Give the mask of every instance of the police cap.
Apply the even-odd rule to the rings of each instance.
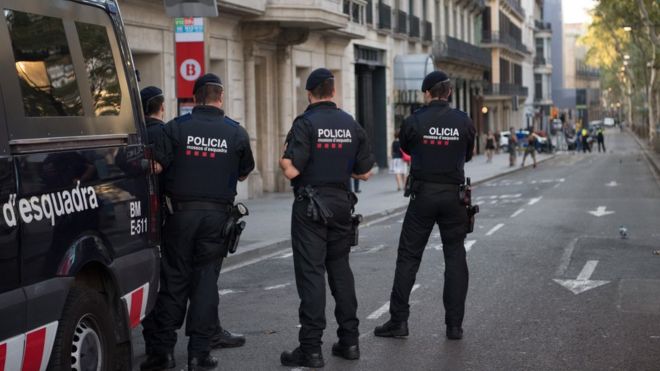
[[[223,87],[223,85],[221,79],[216,75],[212,73],[207,73],[197,79],[195,82],[193,90],[193,94],[195,94],[199,88],[200,88],[207,85],[212,85],[216,86]]]
[[[334,78],[334,76],[331,71],[325,68],[318,68],[311,73],[308,78],[306,84],[306,90],[311,91],[315,89],[319,85],[325,81],[329,79]]]
[[[433,71],[426,76],[423,81],[421,89],[423,93],[433,88],[437,84],[443,82],[447,82],[450,80],[448,76],[445,72],[441,71]]]
[[[153,99],[160,96],[163,96],[163,93],[161,89],[157,87],[153,86],[149,86],[144,88],[140,91],[140,95],[142,104],[143,112],[146,112],[149,102]]]

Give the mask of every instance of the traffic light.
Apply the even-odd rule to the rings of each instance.
[[[171,17],[214,17],[218,16],[217,0],[164,0],[167,15]]]

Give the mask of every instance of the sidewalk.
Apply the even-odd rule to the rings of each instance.
[[[630,130],[626,130],[627,133],[632,136],[642,149],[646,157],[654,169],[657,175],[660,176],[660,153],[655,151],[646,139],[642,139],[637,136],[634,132]]]
[[[250,260],[279,253],[284,249],[290,247],[290,217],[293,198],[292,192],[272,193],[260,198],[244,201],[250,211],[250,215],[246,217],[247,227],[241,238],[240,245],[237,252],[228,258],[227,264],[232,265],[240,264]],[[359,201],[356,207],[356,212],[362,214],[367,222],[404,210],[408,203],[408,199],[403,196],[403,191],[396,191],[396,183],[393,175],[389,174],[386,169],[381,169],[380,173],[372,176],[368,182],[361,182],[360,188],[362,192],[358,194]],[[508,167],[508,154],[502,153],[494,156],[493,163],[487,163],[484,155],[476,156],[466,166],[465,175],[471,178],[473,185],[485,182],[493,178],[520,170],[521,156],[517,158],[517,167]],[[537,162],[544,162],[555,155],[537,154]],[[528,158],[525,168],[531,166],[531,158]]]

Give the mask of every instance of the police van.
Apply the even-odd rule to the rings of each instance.
[[[137,83],[118,8],[114,0],[0,0],[0,370],[125,370],[131,368],[130,329],[137,326],[154,304],[158,282],[158,205],[144,122],[140,108]]]

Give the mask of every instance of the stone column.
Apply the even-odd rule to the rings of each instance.
[[[444,1],[448,1],[448,10],[447,8],[449,21],[448,23],[449,29],[448,36],[456,37],[454,30],[454,17],[453,6],[454,8],[453,0],[446,0]]]
[[[444,5],[446,0],[440,0],[436,2],[436,8],[437,6],[435,22],[436,33],[436,37],[446,36],[445,33],[446,26],[445,25],[445,10]]]

